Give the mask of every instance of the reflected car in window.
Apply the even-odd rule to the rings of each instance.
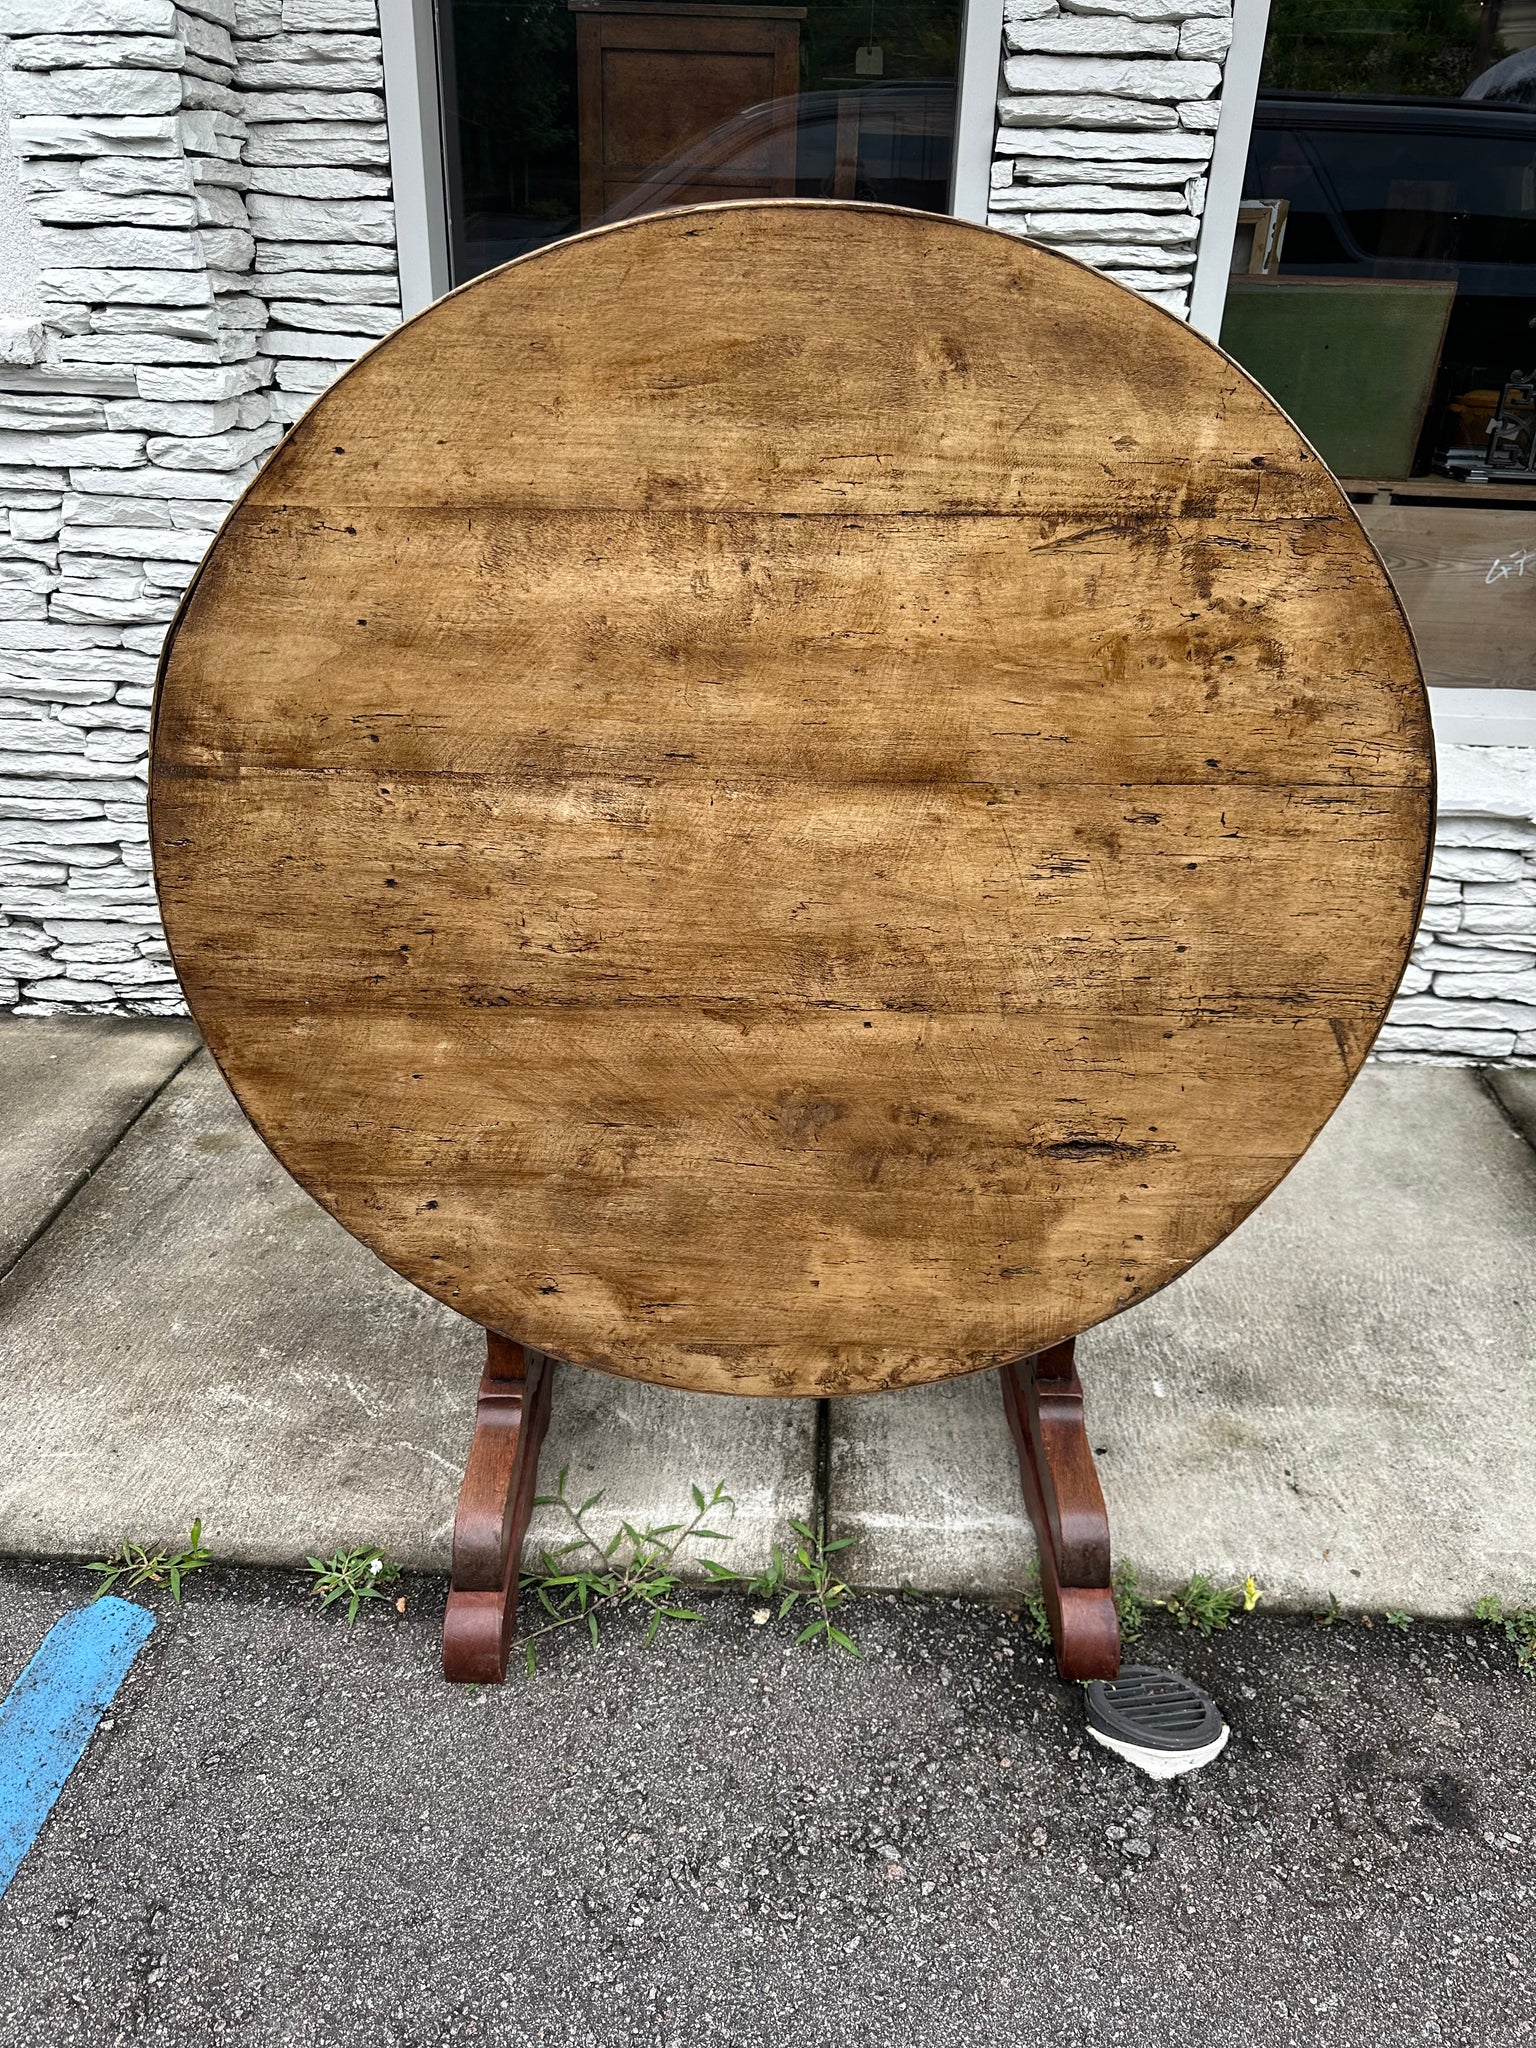
[[[1262,97],[1257,106],[1244,195],[1290,201],[1282,269],[1316,275],[1455,276],[1462,297],[1536,297],[1536,112],[1481,102],[1408,98],[1329,98],[1281,94]]]
[[[854,200],[947,211],[953,141],[955,90],[945,81],[851,88],[767,101],[736,114],[668,161],[601,215],[603,224],[709,200],[774,196]]]
[[[1246,199],[1289,202],[1279,269],[1280,278],[1446,280],[1456,286],[1416,466],[1457,448],[1482,449],[1503,393],[1536,365],[1536,111],[1495,101],[1273,93],[1258,100],[1243,192]]]

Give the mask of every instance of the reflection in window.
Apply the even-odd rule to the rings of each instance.
[[[1536,479],[1536,138],[1536,0],[1274,0],[1243,197],[1282,209],[1284,224],[1274,276],[1236,283],[1223,333],[1236,354],[1285,398],[1304,427],[1312,419],[1321,449],[1345,473],[1388,477],[1427,473]]]
[[[710,0],[452,0],[442,22],[455,280],[460,281],[588,226],[676,205],[745,197],[848,198],[946,210],[952,149],[959,0],[811,0],[793,7],[714,4]]]

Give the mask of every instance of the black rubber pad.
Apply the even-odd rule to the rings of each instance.
[[[1215,1703],[1204,1691],[1179,1674],[1145,1665],[1124,1664],[1117,1680],[1092,1682],[1087,1689],[1089,1725],[1108,1737],[1148,1749],[1172,1753],[1199,1750],[1217,1739],[1225,1724]]]

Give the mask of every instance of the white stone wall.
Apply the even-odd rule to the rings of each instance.
[[[268,321],[257,346],[274,367],[273,416],[289,425],[350,362],[401,319],[376,0],[237,0],[236,82],[243,90],[247,140],[242,154],[246,206],[256,247],[251,289],[265,304]]]
[[[309,398],[399,316],[375,0],[362,0],[4,0],[1,83],[8,123],[0,173],[20,181],[0,242],[7,277],[0,295],[0,1007],[161,1013],[182,1008],[153,901],[144,806],[149,711],[156,660],[180,595],[230,504]]]
[[[1536,749],[1450,746],[1440,749],[1439,821],[1428,901],[1413,959],[1377,1048],[1378,1056],[1466,1062],[1536,1064]]]
[[[1232,34],[1230,0],[1004,0],[1003,89],[999,98],[988,224],[1056,246],[1182,317],[1187,316],[1225,60]]]

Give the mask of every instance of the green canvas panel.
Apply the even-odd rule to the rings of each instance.
[[[1230,285],[1220,343],[1293,418],[1337,475],[1351,477],[1401,478],[1409,475],[1438,365],[1456,284],[1448,281],[1234,277]]]

